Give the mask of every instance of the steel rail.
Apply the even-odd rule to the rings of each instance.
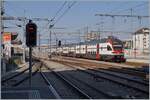
[[[131,75],[133,75],[144,78],[146,77],[146,74],[142,72],[137,72],[136,70],[136,72],[132,70],[126,69],[122,69],[110,68],[112,69],[108,69],[108,70],[116,72],[123,73]]]
[[[121,76],[114,74],[102,71],[101,70],[105,70],[108,71],[116,73],[121,73],[122,74],[121,72],[123,71],[127,71],[126,72],[122,72],[124,73],[127,74],[133,72],[135,74],[136,73],[142,75],[144,75],[144,72],[139,71],[132,69],[119,69],[122,71],[120,72],[119,71],[115,71],[115,69],[118,70],[116,69],[118,68],[114,68],[114,70],[109,69],[106,70],[105,68],[97,68],[100,69],[100,70],[95,70],[95,71],[99,72],[98,71],[100,72],[101,71],[101,72],[106,74],[107,73],[117,77],[119,77],[123,79],[129,80],[137,83],[145,85],[149,85],[149,83],[143,81],[132,79],[127,77]],[[93,70],[95,69],[89,68],[91,67],[86,67],[82,66],[82,67],[87,68],[91,70]]]
[[[88,69],[96,72],[102,73],[116,77],[130,81],[140,84],[149,86],[148,85],[150,84],[142,81],[141,81],[133,79],[127,77],[121,76],[111,73],[110,73],[106,71],[103,71],[106,69],[102,69],[101,71],[101,68],[97,70],[93,69]],[[116,73],[116,72],[115,71],[115,73]]]
[[[84,82],[80,81],[80,82],[88,87],[89,87],[99,93],[100,93],[109,98],[123,98],[123,97],[115,95],[112,95],[103,91],[96,88]],[[65,76],[58,72],[57,74],[56,72],[52,71],[54,73],[59,77],[61,77],[63,80],[68,82],[73,85],[70,81],[65,78]],[[73,77],[74,79],[79,81],[79,79],[77,79],[74,77],[72,75],[72,79]],[[47,68],[50,70],[51,70],[48,66]],[[74,84],[75,88],[77,87],[75,86]],[[66,65],[65,63],[64,65]],[[67,66],[68,66],[68,65],[67,64]],[[74,68],[74,67],[73,66],[73,68]],[[80,88],[80,90],[81,90],[81,89]],[[91,96],[91,98],[92,98],[92,97]]]
[[[126,87],[131,88],[138,91],[148,94],[149,94],[149,91],[141,88],[135,87],[137,86],[132,86],[128,84],[126,84],[120,81],[116,80],[114,80],[110,78],[103,76],[101,76],[91,72],[82,70],[78,70],[84,72],[88,74],[93,75],[97,77],[105,79],[113,82],[121,85]]]
[[[53,86],[52,86],[50,82],[42,72],[40,70],[40,73],[44,80],[48,86],[48,87],[53,94],[56,98],[57,99],[61,99],[61,97],[57,92]]]
[[[72,64],[64,64],[63,62],[64,65],[75,68],[79,71],[89,74],[93,76],[94,74],[94,76],[108,80],[121,85],[126,87],[131,88],[135,90],[139,91],[143,93],[149,94],[148,88],[147,90],[134,86],[132,86],[128,84],[126,84],[120,81],[116,80],[114,80],[110,78],[103,76],[98,75],[90,71],[80,69],[76,67],[71,65]],[[82,67],[81,65],[80,67]]]
[[[84,99],[92,99],[92,97],[87,94],[78,87],[76,86],[68,80],[63,76],[61,74],[57,73],[56,72],[51,70],[46,64],[44,64],[46,68],[56,75],[58,77],[68,84],[69,85],[75,89],[75,90],[79,92],[81,96],[83,96]]]
[[[29,79],[29,76],[27,76],[25,77],[21,80],[11,86],[15,87],[19,85],[28,79]],[[38,68],[36,71],[32,73],[32,77],[33,76],[40,70]]]
[[[28,76],[25,76],[25,77],[14,84],[11,85],[14,87],[15,87],[19,85],[28,79],[29,79],[30,76],[26,75]],[[42,64],[40,63],[39,69],[38,67],[32,74],[33,77],[40,69]]]

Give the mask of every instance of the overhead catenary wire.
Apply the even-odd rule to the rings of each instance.
[[[10,21],[8,22],[13,25],[17,26],[19,25]],[[5,12],[6,17],[7,16],[11,16],[10,15]]]
[[[67,1],[66,0],[58,10],[54,16],[51,20],[54,20],[64,7],[66,5]]]
[[[139,4],[135,6],[125,9],[123,9],[119,11],[118,11],[114,13],[118,13],[116,14],[126,11],[130,11],[130,9],[132,9],[143,6],[148,3],[141,3],[143,4]]]
[[[117,10],[119,9],[115,10],[118,12],[114,12],[115,13],[118,13],[116,14],[126,11],[130,11],[131,8],[133,9],[139,7],[143,6],[148,3],[141,3],[143,4],[139,4],[134,6],[126,9],[122,9],[118,11]],[[112,13],[114,13],[112,12],[114,11],[109,12]],[[119,7],[120,7],[120,6],[119,5]]]
[[[144,6],[145,4],[148,4],[144,2],[144,3],[141,4],[138,4],[138,5],[129,8],[131,8],[123,9],[123,10],[120,10],[116,12],[117,14],[122,12],[130,10],[132,8],[133,9],[137,8],[138,7]],[[149,16],[136,16],[135,14],[134,16],[132,15],[132,16],[129,15],[130,16],[126,15],[126,17],[125,17],[126,18],[126,17],[137,17],[139,19],[139,18],[141,19],[141,17],[143,18],[144,17],[144,18],[148,18]],[[111,14],[106,14],[106,15],[111,15]],[[111,17],[115,17],[113,16],[113,13]],[[121,17],[122,15],[121,16],[119,15],[117,15]],[[112,12],[111,12],[112,13]],[[113,27],[113,26],[112,27]]]
[[[58,15],[64,8],[67,3],[67,1],[65,1],[56,12],[54,16],[49,20],[51,21],[47,21],[49,22],[44,26],[45,28],[38,32],[45,31],[43,30],[47,29],[47,26],[49,26],[50,23],[55,20],[55,19]],[[48,28],[49,28],[50,27],[48,27]]]
[[[58,18],[53,25],[54,25],[67,13],[73,6],[73,4],[74,6],[77,1],[73,1],[69,6],[68,4],[68,8],[64,11],[62,15],[58,17]]]
[[[117,4],[120,6],[118,6],[113,9],[110,9],[112,10],[108,13],[113,13],[113,12],[118,10],[118,9],[123,7],[125,4],[121,2],[119,3],[121,4]],[[127,6],[128,3],[130,2],[126,3]]]
[[[61,14],[63,15],[60,15],[56,21],[52,24],[53,26],[66,14],[72,7],[76,2],[77,1],[73,1],[72,3],[68,5],[67,9]],[[62,6],[61,8],[60,6],[61,9],[65,6],[67,2],[64,2]],[[54,33],[56,40],[58,40],[57,35],[55,33],[54,31]],[[60,13],[60,11],[59,9],[57,13],[56,11],[56,16],[59,11]],[[55,16],[55,18],[56,18],[56,17]]]
[[[143,4],[139,4],[137,5],[126,9],[122,9],[119,11],[117,11],[118,9],[118,7],[116,7],[117,9],[116,11],[118,12],[116,12],[117,14],[128,10],[130,11],[131,8],[133,9],[134,8],[141,7],[139,6],[143,6],[148,3],[141,3]],[[112,13],[114,12],[115,14],[114,10],[109,12]],[[107,21],[109,21],[108,19]],[[119,6],[120,8],[120,5]],[[121,5],[121,7],[122,7],[122,6]],[[103,20],[104,20],[104,19],[103,18]],[[95,23],[94,24],[95,26]]]
[[[72,3],[68,5],[67,9],[61,14],[63,15],[60,15],[52,25],[54,26],[65,14],[69,11],[76,2],[77,1],[73,1]],[[56,45],[58,40],[56,33],[54,31],[54,33],[56,40]],[[66,4],[66,3],[65,2],[65,4]]]

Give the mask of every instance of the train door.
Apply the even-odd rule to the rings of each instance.
[[[85,58],[87,58],[87,43],[85,46]]]
[[[100,60],[99,49],[99,43],[97,44],[96,55],[96,60]]]

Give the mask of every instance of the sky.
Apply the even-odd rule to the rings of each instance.
[[[126,1],[128,0],[121,1],[115,0],[111,0],[103,1],[105,0],[88,1],[78,0],[60,20],[56,23],[54,27],[57,28],[65,28],[63,29],[52,29],[52,38],[53,42],[55,42],[57,37],[57,39],[67,43],[76,42],[81,38],[81,40],[83,40],[82,36],[86,33],[88,28],[88,32],[93,31],[97,31],[98,29],[102,31],[108,31],[106,30],[113,31],[125,31],[117,33],[113,32],[113,35],[121,39],[128,39],[132,38],[132,37],[131,33],[124,33],[127,32],[134,32],[138,29],[142,27],[148,27],[149,23],[148,22],[148,18],[143,18],[140,23],[139,19],[135,18],[117,17],[113,18],[109,17],[105,17],[95,16],[95,14],[103,13],[104,14],[131,14],[131,8],[133,9],[132,14],[135,15],[141,15],[145,16],[149,15],[148,10],[148,0],[136,0],[130,1],[132,0]],[[51,19],[56,13],[64,3],[65,1],[62,0],[54,1],[49,0],[45,1],[40,0],[36,1],[37,0],[31,1],[11,1],[9,0],[4,2],[5,15],[8,16],[22,17],[24,16],[28,18],[47,18]],[[41,34],[42,43],[48,43],[48,42],[49,34],[49,30],[44,26],[48,27],[47,22],[41,21],[33,21],[37,24],[38,28],[38,34]],[[5,31],[14,32],[18,32],[19,34],[19,38],[23,39],[23,28],[7,28],[9,29],[5,29]],[[17,21],[5,21],[5,26],[16,27],[16,24],[20,24],[23,25],[23,22]],[[57,18],[69,7],[67,6],[73,2],[74,1],[67,1],[66,5],[64,7],[60,12],[56,18],[57,21]],[[108,36],[112,32],[108,32],[106,33],[101,33],[101,38]],[[54,33],[61,33],[55,35]],[[79,39],[79,32],[81,37]],[[98,26],[97,23],[101,23]],[[132,24],[131,22],[132,19]],[[69,33],[71,34],[66,34]]]

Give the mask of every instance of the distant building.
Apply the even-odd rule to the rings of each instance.
[[[85,36],[85,40],[88,41],[92,40],[96,40],[100,38],[100,34],[99,36],[100,33],[97,31],[91,31],[91,32],[86,34]]]
[[[127,39],[129,40],[124,40],[123,42],[125,50],[126,49],[132,49],[133,47],[133,43],[132,39]]]
[[[149,42],[149,35],[150,29],[148,28],[142,28],[138,30],[133,34],[132,38],[133,40],[133,49],[136,50],[134,49],[139,50],[140,50],[144,52],[150,51],[149,50],[150,47]]]

